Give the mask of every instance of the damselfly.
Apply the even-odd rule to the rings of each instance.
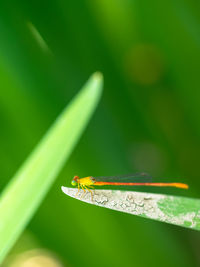
[[[71,183],[74,186],[78,186],[78,193],[81,187],[84,191],[84,192],[88,191],[92,194],[91,188],[94,188],[94,186],[102,186],[106,185],[117,186],[144,186],[165,187],[174,187],[184,189],[188,189],[188,185],[184,183],[172,182],[168,183],[158,182],[151,182],[151,178],[148,174],[144,173],[134,173],[136,174],[132,174],[120,176],[110,176],[106,177],[102,176],[98,177],[88,176],[89,177],[79,178],[78,176],[74,176],[74,177]]]

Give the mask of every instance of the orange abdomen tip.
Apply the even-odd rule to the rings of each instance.
[[[181,183],[175,183],[175,186],[179,188],[186,189],[190,188],[189,187],[187,184]]]

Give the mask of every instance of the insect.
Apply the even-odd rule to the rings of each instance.
[[[82,188],[84,192],[88,191],[91,193],[91,197],[93,198],[92,191],[89,189],[94,189],[94,186],[102,186],[106,185],[119,186],[146,186],[167,187],[175,187],[183,189],[188,189],[189,185],[182,183],[175,183],[177,182],[169,183],[159,183],[151,182],[151,178],[148,174],[144,173],[135,173],[137,174],[132,174],[120,176],[113,176],[105,177],[103,176],[99,177],[87,176],[89,177],[79,178],[78,176],[74,176],[74,177],[71,183],[74,186],[78,186],[78,190],[77,194],[79,192],[80,188]]]

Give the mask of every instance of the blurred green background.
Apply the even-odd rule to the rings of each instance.
[[[0,187],[1,191],[38,142],[57,116],[95,70],[100,70],[104,75],[105,83],[103,96],[99,106],[76,149],[29,225],[8,256],[3,266],[16,267],[39,266],[161,266],[200,266],[200,233],[195,231],[153,221],[86,204],[68,197],[60,191],[61,185],[69,186],[73,175],[85,176],[114,175],[141,171],[145,171],[162,181],[174,181],[185,182],[190,185],[190,190],[186,192],[176,189],[152,189],[148,191],[195,197],[199,197],[200,189],[199,171],[200,125],[200,2],[185,0],[141,1],[121,0],[45,1],[0,1],[0,120],[1,126],[0,137],[0,148],[1,172]],[[147,191],[145,188],[137,189]]]

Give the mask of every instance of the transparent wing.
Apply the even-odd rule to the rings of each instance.
[[[141,172],[143,173],[137,173],[124,175],[110,176],[103,176],[93,177],[96,181],[113,182],[145,182],[150,182],[152,181],[152,177],[147,173]]]

